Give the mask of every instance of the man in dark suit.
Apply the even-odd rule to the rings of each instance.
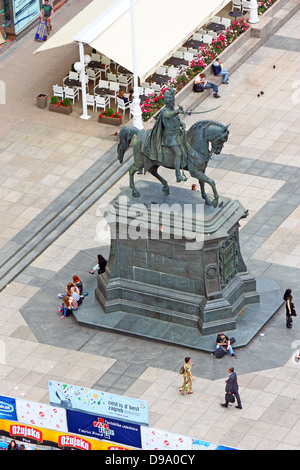
[[[242,409],[241,401],[238,390],[237,376],[235,372],[233,367],[229,368],[229,376],[227,380],[225,381],[226,383],[225,392],[229,394],[231,394],[235,396],[237,400],[237,404],[236,408],[241,409]],[[228,402],[226,399],[226,395],[225,398],[225,403],[221,403],[221,406],[226,407],[228,407]]]

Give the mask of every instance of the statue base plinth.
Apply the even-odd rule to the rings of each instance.
[[[113,201],[115,221],[110,223],[112,234],[110,253],[105,273],[97,277],[96,298],[101,308],[102,326],[115,324],[112,329],[142,336],[192,347],[196,347],[201,337],[213,335],[221,331],[234,331],[240,319],[245,313],[260,310],[260,295],[257,289],[256,280],[247,270],[240,251],[238,230],[240,219],[246,216],[245,210],[239,202],[226,198],[221,198],[218,208],[204,205],[200,193],[177,187],[170,187],[170,196],[163,195],[159,184],[140,181],[138,186],[141,196],[136,199],[131,196],[131,191],[127,189]],[[272,314],[280,307],[279,300],[275,295],[276,301]],[[267,319],[264,314],[261,320]]]

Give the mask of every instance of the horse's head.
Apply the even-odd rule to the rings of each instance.
[[[212,154],[220,154],[222,150],[224,143],[227,141],[229,133],[228,129],[229,125],[225,126],[217,121],[205,120],[207,121],[199,121],[196,123],[188,130],[187,134],[189,142],[194,149],[198,152],[204,155],[208,158],[210,158]]]
[[[223,148],[224,144],[228,139],[229,131],[228,129],[229,125],[225,126],[221,125],[220,127],[220,131],[211,141],[211,152],[215,154],[220,154]]]

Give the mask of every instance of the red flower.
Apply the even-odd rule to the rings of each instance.
[[[102,114],[100,114],[99,117],[102,118]]]

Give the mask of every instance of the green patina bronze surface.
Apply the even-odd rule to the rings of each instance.
[[[118,157],[121,164],[123,160],[124,154],[132,142],[134,162],[129,170],[130,184],[134,198],[141,196],[134,185],[134,174],[142,169],[149,172],[162,183],[164,193],[169,195],[169,187],[167,181],[160,176],[157,170],[161,166],[175,170],[177,182],[187,180],[183,170],[189,171],[190,175],[199,181],[202,197],[207,205],[217,206],[219,197],[216,188],[215,182],[205,174],[206,167],[213,154],[220,154],[229,134],[228,127],[218,122],[210,120],[197,121],[187,132],[185,125],[180,119],[179,114],[191,114],[190,112],[186,112],[181,108],[175,109],[175,98],[172,90],[166,90],[165,95],[165,106],[155,118],[156,122],[152,129],[141,131],[133,126],[125,126],[119,133]],[[209,199],[204,188],[206,182],[213,190],[214,200]]]

